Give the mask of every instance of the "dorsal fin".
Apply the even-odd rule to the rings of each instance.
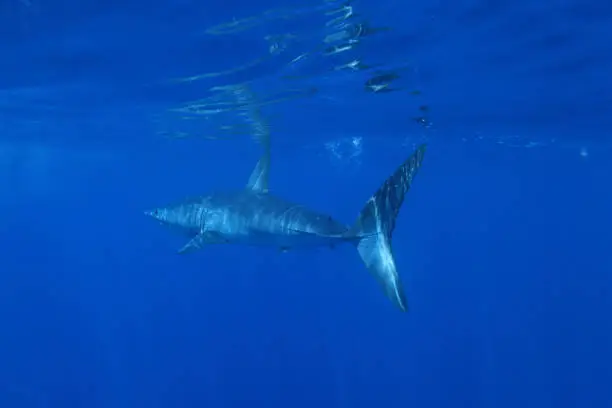
[[[239,105],[240,115],[244,117],[250,126],[253,139],[262,146],[263,150],[262,155],[251,174],[248,182],[246,188],[257,192],[264,193],[268,193],[268,183],[270,163],[270,135],[269,126],[260,113],[259,106],[256,96],[251,90],[247,83],[214,88],[216,90],[222,90],[230,93]]]
[[[268,125],[261,115],[258,107],[248,107],[243,113],[251,125],[253,133],[251,137],[262,146],[263,152],[252,173],[247,184],[247,188],[262,193],[268,193],[268,186],[270,163],[270,133]]]
[[[264,193],[268,193],[268,186],[270,158],[269,151],[266,151],[259,160],[256,165],[248,181],[247,188],[259,192]]]

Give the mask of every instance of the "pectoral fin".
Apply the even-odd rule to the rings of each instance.
[[[228,243],[225,239],[217,234],[209,232],[202,231],[195,236],[186,244],[180,249],[179,249],[178,253],[181,254],[193,252],[203,248],[204,245],[209,244],[215,244]]]

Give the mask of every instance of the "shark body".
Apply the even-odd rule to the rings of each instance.
[[[148,215],[183,232],[190,240],[178,253],[185,253],[195,251],[214,244],[240,244],[278,247],[283,250],[301,247],[331,247],[345,243],[355,246],[366,267],[379,282],[390,300],[403,311],[407,311],[407,302],[392,252],[391,241],[396,219],[405,196],[422,162],[426,145],[421,145],[382,185],[368,200],[354,223],[347,225],[335,220],[330,216],[301,205],[290,202],[268,192],[268,181],[270,157],[269,144],[265,143],[264,153],[257,164],[245,188],[235,191],[214,193],[183,202],[177,205],[144,212]]]

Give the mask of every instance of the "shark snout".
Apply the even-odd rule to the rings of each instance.
[[[158,209],[154,209],[152,210],[148,210],[144,211],[144,214],[151,217],[159,220],[160,218],[160,212]]]

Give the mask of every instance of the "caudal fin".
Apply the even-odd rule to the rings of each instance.
[[[403,311],[407,311],[407,304],[401,281],[397,272],[391,244],[395,223],[406,193],[410,188],[414,177],[421,166],[427,145],[421,145],[415,151],[383,184],[373,196],[366,203],[352,229],[355,233],[362,237],[358,243],[357,248],[360,256],[367,268],[381,284],[388,298]]]

